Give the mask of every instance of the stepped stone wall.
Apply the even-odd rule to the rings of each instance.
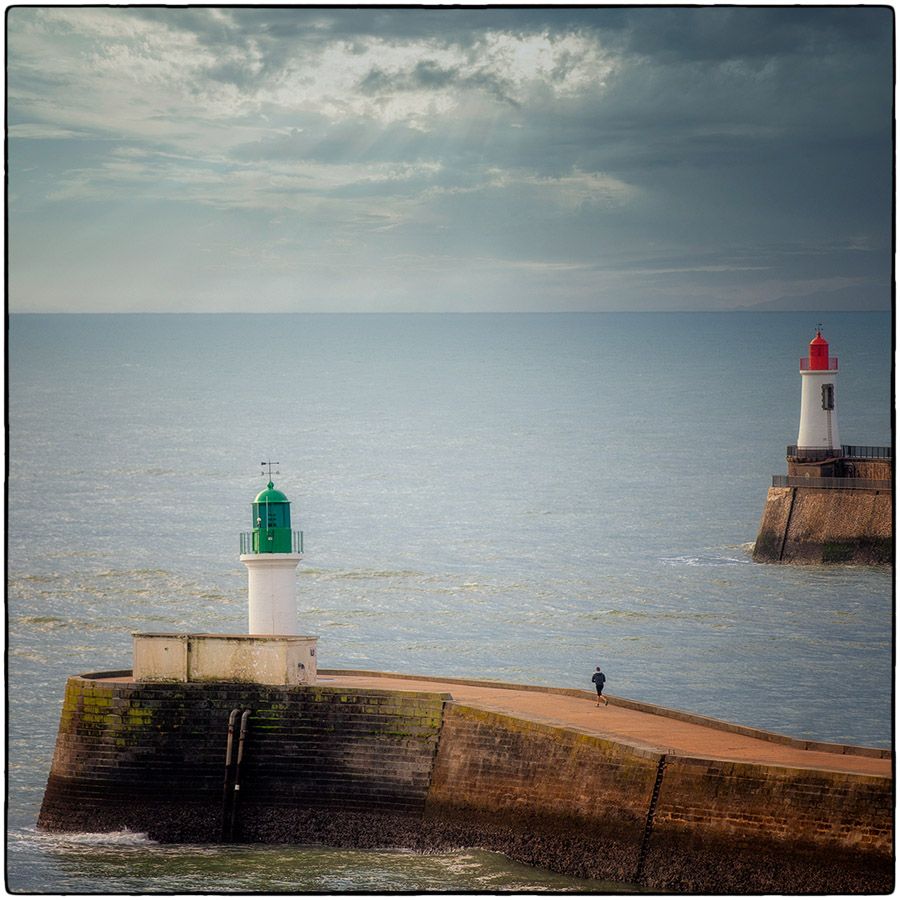
[[[749,893],[888,893],[892,888],[892,779],[831,772],[687,759],[591,734],[460,705],[440,693],[306,686],[289,688],[228,684],[141,684],[88,675],[68,680],[57,745],[38,825],[52,831],[109,831],[129,828],[161,841],[218,841],[222,837],[226,724],[231,709],[251,709],[233,836],[235,840],[434,850],[479,846],[572,876],[634,882],[659,890]]]
[[[807,487],[770,487],[768,493],[753,554],[755,560],[764,562],[890,564],[893,559],[893,514],[891,491],[859,489],[848,490]]]

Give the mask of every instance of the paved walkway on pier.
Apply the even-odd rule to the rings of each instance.
[[[707,759],[738,761],[766,765],[819,769],[891,777],[891,759],[801,749],[648,712],[617,706],[614,697],[609,705],[597,708],[591,695],[577,696],[478,684],[460,684],[455,682],[390,676],[341,674],[321,672],[316,682],[325,686],[450,693],[455,701],[486,710],[511,714],[526,719],[556,726],[568,727],[662,752]]]

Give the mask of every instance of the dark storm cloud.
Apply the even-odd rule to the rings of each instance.
[[[626,26],[626,18],[620,10],[596,10],[511,9],[460,10],[396,9],[392,10],[358,9],[353,10],[285,8],[224,9],[213,19],[205,9],[137,9],[136,14],[147,20],[166,24],[192,34],[202,46],[214,52],[241,48],[249,63],[245,66],[227,65],[210,69],[210,76],[241,85],[254,83],[282,68],[299,54],[315,55],[334,41],[345,41],[351,49],[361,52],[369,41],[375,39],[397,42],[426,40],[434,45],[476,49],[488,31],[520,36],[542,33],[549,29],[556,31],[601,30],[610,40]],[[440,78],[440,72],[428,72],[429,64],[424,60],[424,69],[407,77],[421,78],[423,86],[431,75]],[[485,77],[484,87],[507,99],[494,78]],[[250,67],[249,60],[259,58],[259,68]]]
[[[497,74],[489,71],[481,71],[465,75],[459,67],[445,67],[434,61],[425,59],[418,62],[405,71],[390,73],[378,67],[373,68],[359,83],[359,91],[371,96],[406,91],[458,88],[464,90],[482,91],[505,103],[515,107],[521,106],[511,95],[511,84]]]
[[[890,270],[893,70],[893,13],[883,7],[675,7],[456,9],[246,8],[139,8],[11,13],[10,124],[13,207],[38,209],[38,186],[57,203],[114,198],[124,204],[156,195],[184,209],[193,202],[228,211],[235,224],[248,209],[273,215],[262,252],[294,267],[296,227],[335,247],[339,259],[351,246],[359,270],[408,252],[420,260],[487,259],[496,261],[495,285],[510,276],[510,297],[523,290],[514,266],[541,271],[545,287],[557,265],[595,274],[625,307],[652,285],[654,298],[691,298],[691,287],[712,306],[807,292],[828,281],[835,292],[850,283],[883,283]],[[29,17],[51,23],[52,40],[26,59],[30,31],[15,26]],[[57,162],[41,172],[27,170],[27,143],[55,145]],[[561,274],[554,290],[600,303],[601,289]],[[77,148],[71,142],[85,134],[108,139]]]
[[[478,46],[488,30],[535,34],[547,28],[591,32],[607,47],[632,54],[603,95],[548,109],[531,99],[528,110],[535,120],[534,132],[561,128],[578,129],[583,137],[615,146],[634,134],[621,156],[653,166],[660,162],[657,135],[672,135],[687,156],[698,150],[706,160],[719,150],[726,159],[756,143],[763,149],[781,132],[817,129],[825,136],[873,126],[872,107],[882,108],[892,86],[884,76],[884,57],[890,46],[890,11],[869,8],[864,16],[847,9],[616,9],[612,10],[229,10],[222,21],[213,21],[200,10],[142,12],[190,31],[208,48],[243,46],[246,62],[232,59],[208,70],[210,76],[242,85],[260,81],[301,54],[315,55],[335,39],[353,40],[426,38],[439,45]],[[503,102],[517,104],[504,73],[485,70],[464,74],[459,69],[425,58],[398,72],[375,66],[359,83],[359,91],[371,96],[414,90],[456,88],[483,91]],[[705,130],[692,135],[691,127]]]
[[[852,47],[882,50],[891,44],[892,12],[888,7],[850,8],[759,7],[554,9],[550,8],[492,9],[390,9],[307,9],[284,8],[224,9],[215,19],[204,9],[138,9],[138,15],[192,32],[205,47],[222,47],[259,42],[281,62],[292,48],[321,46],[335,40],[360,41],[377,38],[400,41],[423,38],[443,45],[477,46],[487,30],[517,35],[545,32],[591,32],[610,46],[662,61],[708,61],[770,59],[793,54],[831,54]]]
[[[763,60],[796,54],[806,55],[839,52],[843,48],[884,47],[890,36],[892,21],[890,9],[869,8],[865,16],[858,15],[858,9],[785,7],[773,8],[712,8],[633,9],[628,11],[624,30],[628,50],[663,61],[684,60],[696,61]]]
[[[329,9],[300,10],[282,9],[258,10],[233,10],[233,19],[239,26],[254,34],[264,33],[273,39],[330,41],[335,40],[351,41],[378,38],[395,41],[426,40],[469,47],[479,43],[485,31],[489,30],[518,35],[538,33],[548,29],[555,31],[602,27],[615,33],[626,21],[620,10],[584,10],[541,8],[499,9],[373,9],[359,8],[351,10]]]

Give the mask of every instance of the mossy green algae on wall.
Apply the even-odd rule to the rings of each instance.
[[[405,694],[383,691],[354,692],[321,686],[288,688],[227,684],[142,684],[75,677],[67,682],[57,744],[38,824],[52,830],[104,831],[131,828],[161,840],[215,840],[219,838],[228,717],[232,709],[251,710],[241,776],[241,823],[246,839],[253,839],[253,821],[274,808],[388,812],[407,816],[422,813],[441,721],[441,694]]]

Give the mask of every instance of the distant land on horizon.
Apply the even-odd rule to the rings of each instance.
[[[892,306],[892,288],[890,284],[873,285],[854,286],[828,291],[818,291],[800,295],[783,296],[775,299],[754,304],[735,307],[734,311],[767,312],[765,311],[804,312],[812,311],[835,312],[890,311]]]
[[[645,315],[676,315],[754,313],[891,313],[891,303],[886,305],[839,303],[827,304],[811,299],[807,302],[801,302],[803,298],[787,297],[757,304],[723,308],[642,309],[568,310],[547,309],[541,310],[450,310],[428,311],[419,310],[367,311],[353,310],[309,311],[303,310],[215,311],[107,310],[38,311],[8,310],[7,317],[54,316],[263,316],[319,315],[408,316],[423,315],[427,316],[566,315],[620,315],[624,314]]]
[[[831,312],[890,312],[892,308],[892,285],[888,283],[851,286],[838,289],[783,296],[760,302],[729,307],[720,305],[709,307],[655,309],[511,310],[484,309],[480,310],[298,310],[219,311],[182,309],[177,311],[149,310],[77,310],[29,311],[8,309],[8,315],[358,315],[435,315],[600,314],[606,313],[663,314],[719,312],[723,313],[788,312],[826,313]]]

